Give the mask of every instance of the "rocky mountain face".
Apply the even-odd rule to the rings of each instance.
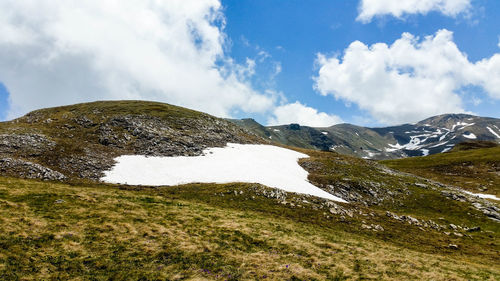
[[[200,155],[206,147],[224,147],[228,142],[239,143],[261,143],[266,141],[226,120],[202,113],[166,104],[140,101],[110,101],[89,103],[40,110],[32,112],[16,120],[0,123],[0,175],[55,180],[70,178],[79,178],[95,180],[101,177],[103,171],[112,167],[115,157],[127,154],[136,154],[156,156],[181,156]]]
[[[500,119],[481,117],[464,114],[446,114],[429,118],[414,124],[408,124],[379,128],[370,128],[357,126],[349,124],[340,124],[324,128],[316,128],[304,126],[297,124],[264,127],[251,119],[237,120],[231,120],[236,124],[245,128],[260,136],[280,144],[291,145],[304,148],[331,151],[361,157],[367,159],[391,159],[415,156],[424,156],[449,151],[457,144],[465,141],[478,140],[500,142]]]

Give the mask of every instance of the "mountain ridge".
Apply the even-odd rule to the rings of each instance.
[[[377,160],[403,158],[413,156],[424,156],[449,151],[459,143],[470,140],[478,140],[500,142],[500,119],[489,117],[482,117],[466,114],[444,114],[430,117],[416,123],[384,127],[364,127],[346,123],[339,124],[328,127],[311,127],[294,124],[275,126],[262,126],[252,119],[232,120],[231,121],[260,136],[280,144],[291,145],[304,148],[338,152],[363,158]]]

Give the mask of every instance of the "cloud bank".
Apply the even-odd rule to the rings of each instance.
[[[319,127],[328,127],[343,122],[341,118],[335,115],[327,114],[323,112],[319,112],[315,109],[304,105],[299,102],[295,102],[276,107],[273,114],[274,116],[269,119],[268,122],[269,125],[279,125],[295,123],[306,126]]]
[[[471,6],[471,0],[361,0],[359,8],[359,14],[356,20],[366,23],[370,22],[374,17],[378,16],[391,15],[397,18],[400,18],[407,14],[426,14],[432,11],[437,11],[447,16],[454,17],[461,13],[467,12]]]
[[[234,110],[256,113],[271,111],[276,100],[273,96],[257,92],[247,81],[248,75],[252,75],[254,65],[251,60],[245,65],[235,64],[225,53],[226,36],[223,31],[224,21],[219,0],[173,0],[165,1],[143,0],[42,0],[36,1],[22,0],[0,1],[0,82],[5,84],[10,94],[10,109],[7,117],[15,117],[37,108],[95,100],[118,99],[141,99],[167,102],[204,111],[220,116],[230,116]]]
[[[318,53],[317,62],[320,68],[318,74],[315,78],[315,88],[323,95],[331,95],[348,103],[354,103],[364,110],[381,123],[392,124],[417,121],[433,115],[454,112],[464,112],[463,101],[463,88],[469,86],[475,86],[483,88],[492,99],[500,99],[500,53],[474,63],[468,60],[467,55],[460,51],[453,41],[453,33],[447,30],[439,30],[436,34],[422,39],[405,32],[402,37],[389,46],[384,43],[379,43],[368,46],[358,41],[353,42],[345,51],[342,58],[335,57],[328,57]]]

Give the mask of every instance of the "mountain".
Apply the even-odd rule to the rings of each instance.
[[[496,196],[500,180],[497,173],[500,161],[496,143],[475,142],[457,145],[450,153],[402,159],[397,162],[379,162],[317,149],[345,145],[345,150],[381,146],[401,135],[401,144],[411,125],[383,133],[372,129],[344,124],[328,128],[313,128],[296,125],[265,127],[250,119],[231,122],[196,111],[161,103],[134,101],[107,101],[38,110],[12,121],[0,123],[0,280],[65,280],[78,278],[88,280],[336,280],[356,279],[397,280],[495,280],[500,278],[498,263],[500,248],[500,210]],[[210,179],[214,173],[231,175],[230,166],[236,166],[245,177],[255,165],[262,165],[260,172],[291,187],[300,177],[309,186],[345,200],[337,201],[303,192],[298,193],[259,184],[255,177],[237,182],[202,181],[192,177],[194,162],[217,158],[219,152],[225,152],[221,165],[197,168]],[[122,180],[114,184],[102,182],[103,175],[119,166],[122,158],[128,158],[126,174],[139,173],[132,186]],[[234,160],[242,150],[234,149],[242,146],[288,152],[295,155],[287,163],[285,154],[258,155],[253,150],[244,155],[241,169]],[[148,185],[139,178],[179,178],[181,172],[189,179],[171,185],[155,184]],[[437,129],[449,126],[449,134],[473,129],[474,125],[459,125],[440,119],[435,121]],[[173,166],[150,164],[159,161],[177,160],[182,171],[169,175]],[[265,145],[277,139],[295,147]],[[296,147],[306,145],[317,150]],[[249,161],[260,156],[261,162]],[[421,124],[426,131],[432,126]],[[292,170],[284,164],[300,168]],[[249,127],[253,133],[239,126]]]
[[[448,151],[461,142],[472,140],[479,140],[500,142],[500,119],[474,116],[465,114],[445,114],[426,119],[415,124],[405,124],[397,126],[378,128],[370,128],[357,126],[349,124],[340,124],[324,128],[316,128],[295,124],[265,127],[252,120],[231,120],[236,124],[277,143],[311,149],[328,150],[369,159],[387,159],[402,158],[412,156],[424,156]]]
[[[82,178],[96,180],[102,177],[102,172],[111,168],[115,157],[127,154],[137,154],[153,156],[179,156],[200,155],[206,147],[224,147],[228,142],[241,143],[264,143],[263,139],[227,121],[199,112],[180,107],[161,103],[138,101],[104,101],[38,110],[12,121],[0,123],[0,175],[22,175],[27,178],[57,179],[70,178]]]

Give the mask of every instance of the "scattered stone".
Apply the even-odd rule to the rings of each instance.
[[[476,227],[474,227],[466,229],[466,231],[471,232],[476,232],[481,230],[482,229],[478,226]]]
[[[56,143],[45,136],[41,134],[19,134],[13,133],[11,134],[0,134],[0,154],[11,155],[20,155],[26,157],[33,157],[42,155],[45,152],[52,150],[56,145]]]
[[[59,172],[35,163],[19,159],[7,158],[0,158],[0,175],[17,177],[31,179],[36,179],[58,181],[66,180],[66,176]]]

